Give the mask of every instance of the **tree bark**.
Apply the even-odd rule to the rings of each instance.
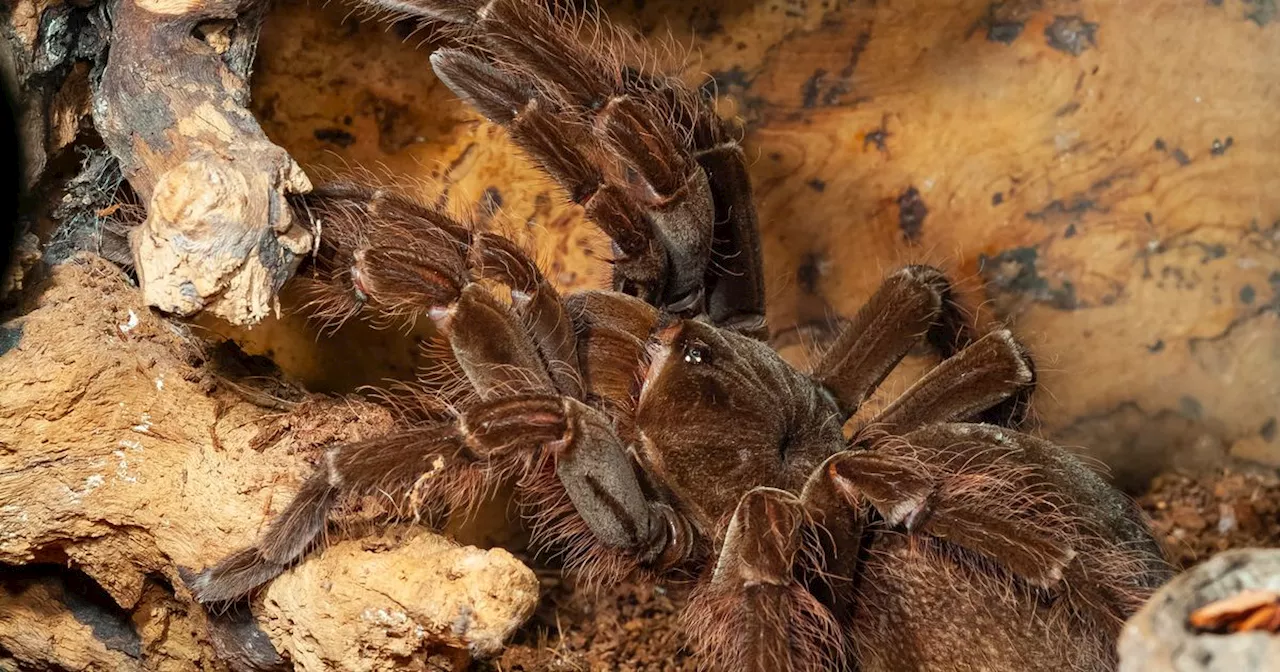
[[[50,0],[17,0],[0,11],[0,35],[6,48],[0,51],[0,70],[17,85],[24,182],[33,224],[53,210],[81,249],[88,248],[135,267],[147,304],[182,317],[205,311],[239,325],[253,325],[277,309],[277,293],[312,246],[313,236],[291,213],[287,197],[310,191],[311,181],[287,153],[268,139],[248,108],[250,77],[266,0],[105,0],[99,3]],[[112,206],[119,207],[118,184],[85,180],[91,195],[58,205],[71,154],[96,144],[95,129],[122,172],[143,212],[113,233],[128,235],[128,254],[111,253]],[[100,178],[100,163],[85,157],[81,177]],[[45,240],[56,236],[42,229]]]

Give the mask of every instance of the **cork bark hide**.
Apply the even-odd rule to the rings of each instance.
[[[506,551],[464,547],[417,527],[354,535],[358,540],[336,542],[264,591],[253,605],[257,623],[210,620],[185,588],[181,570],[198,570],[251,542],[286,504],[325,447],[382,433],[392,425],[388,411],[358,399],[312,398],[286,386],[255,387],[255,372],[197,343],[187,331],[149,311],[123,273],[99,257],[80,257],[56,268],[45,286],[32,294],[23,316],[0,323],[0,667],[12,658],[18,669],[133,670],[219,670],[234,662],[275,669],[290,661],[296,670],[448,669],[474,655],[491,655],[531,613],[539,591],[534,574]],[[348,513],[352,526],[380,510],[370,504]]]
[[[203,310],[236,324],[254,324],[277,308],[276,294],[314,243],[310,232],[293,220],[286,198],[311,190],[310,180],[284,150],[269,141],[248,109],[249,79],[267,0],[103,0],[96,2],[14,0],[0,7],[0,66],[18,86],[26,178],[32,201],[55,191],[77,143],[106,143],[145,210],[145,222],[131,231],[132,258],[148,304],[184,317]],[[47,210],[52,204],[36,203],[37,209]]]
[[[948,269],[965,286],[967,305],[1013,328],[1039,362],[1038,430],[1105,460],[1123,485],[1136,490],[1164,466],[1209,467],[1235,458],[1280,465],[1280,153],[1280,124],[1265,112],[1280,105],[1280,17],[1259,1],[1117,3],[1103,0],[775,2],[606,2],[610,18],[690,57],[688,80],[709,74],[723,99],[749,121],[745,139],[761,222],[771,326],[775,331],[854,312],[886,274],[903,263],[930,262]],[[266,20],[255,79],[254,109],[267,133],[315,175],[357,174],[497,223],[535,248],[553,280],[565,289],[605,284],[607,245],[576,208],[512,148],[504,133],[463,107],[427,68],[426,33],[354,20],[345,9],[287,0]],[[239,337],[254,351],[287,353],[289,370],[313,384],[342,389],[351,376],[324,363],[353,347],[317,338],[296,319]],[[909,374],[889,380],[890,395],[909,382]],[[806,348],[793,344],[786,356],[802,362]]]

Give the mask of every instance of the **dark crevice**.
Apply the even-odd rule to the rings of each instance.
[[[141,638],[134,629],[129,613],[120,607],[100,585],[85,573],[62,564],[38,563],[20,566],[0,565],[0,589],[10,596],[17,597],[38,586],[43,586],[60,600],[77,621],[90,628],[94,636],[107,648],[137,659],[142,655]]]

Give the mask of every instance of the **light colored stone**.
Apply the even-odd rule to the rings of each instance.
[[[432,660],[445,647],[483,658],[498,653],[506,639],[531,615],[538,599],[538,582],[533,573],[504,549],[483,550],[453,543],[443,537],[418,530],[404,530],[380,538],[348,541],[331,546],[273,582],[265,592],[259,616],[260,625],[281,652],[288,655],[300,671],[311,672],[339,669],[354,672],[437,669],[441,662]]]
[[[1120,672],[1235,672],[1280,670],[1280,636],[1257,632],[1224,635],[1196,633],[1189,629],[1188,618],[1191,612],[1205,605],[1249,589],[1280,590],[1280,549],[1242,549],[1223,552],[1182,574],[1165,586],[1126,624],[1119,642]]]

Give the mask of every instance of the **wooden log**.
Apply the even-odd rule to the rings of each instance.
[[[436,660],[493,654],[532,611],[539,590],[535,575],[505,550],[467,548],[417,526],[404,534],[335,544],[333,553],[312,553],[301,575],[286,574],[259,595],[250,618],[237,621],[206,613],[185,587],[184,570],[198,570],[253,541],[291,498],[326,448],[386,432],[394,423],[388,410],[357,398],[313,398],[277,381],[261,388],[255,381],[271,380],[270,370],[199,343],[189,332],[147,309],[124,273],[102,258],[83,255],[58,266],[38,293],[28,288],[26,314],[0,323],[0,666],[6,669],[167,670],[262,670],[290,659],[297,670],[370,669],[435,669]],[[378,497],[345,511],[348,527],[385,512]]]

